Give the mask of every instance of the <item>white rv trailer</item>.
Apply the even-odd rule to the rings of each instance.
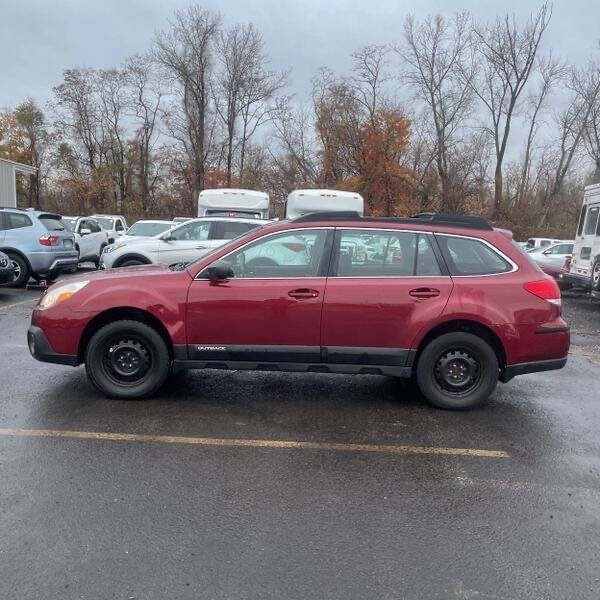
[[[211,216],[218,216],[237,217],[265,219],[269,218],[270,201],[269,195],[263,192],[243,189],[222,188],[220,189],[207,189],[200,192],[198,200],[198,217]]]
[[[600,184],[586,186],[575,239],[569,271],[562,277],[568,282],[591,290],[593,296],[600,297]]]
[[[328,211],[353,211],[358,212],[362,217],[364,214],[364,200],[362,196],[356,192],[352,192],[324,189],[302,189],[293,191],[287,196],[285,215],[287,219],[293,219],[309,213]]]

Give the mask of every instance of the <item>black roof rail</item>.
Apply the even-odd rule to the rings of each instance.
[[[330,221],[331,220],[336,221],[359,220],[362,218],[358,212],[354,211],[329,211],[325,212],[314,212],[305,214],[292,220],[294,222]]]
[[[433,225],[450,226],[481,230],[493,230],[493,228],[485,218],[479,216],[467,215],[458,215],[428,212],[419,213],[407,218],[387,217],[361,217],[359,213],[354,211],[329,211],[327,212],[316,212],[303,215],[293,220],[293,222],[341,221],[381,222],[405,224],[413,223],[416,221],[426,222]]]

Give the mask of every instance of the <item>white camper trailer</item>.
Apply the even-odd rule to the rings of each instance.
[[[306,189],[302,190],[294,190],[287,196],[285,216],[288,219],[293,219],[309,213],[328,211],[353,211],[358,212],[362,217],[364,214],[364,200],[362,196],[355,192],[351,192],[323,189]]]
[[[585,188],[583,201],[573,249],[569,272],[564,275],[564,279],[571,284],[591,290],[593,296],[600,298],[600,184],[593,184]]]
[[[223,188],[221,189],[207,189],[200,192],[198,202],[198,217],[211,216],[241,217],[248,218],[269,219],[270,200],[267,193],[252,190]]]

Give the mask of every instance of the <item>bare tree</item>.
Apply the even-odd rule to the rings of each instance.
[[[480,77],[473,79],[471,87],[487,109],[491,120],[491,126],[486,128],[494,141],[496,160],[494,175],[494,217],[499,217],[503,196],[503,183],[502,168],[511,129],[512,120],[518,108],[517,103],[531,75],[542,37],[551,17],[551,10],[548,4],[544,3],[538,12],[530,17],[524,25],[518,24],[514,16],[507,15],[487,27],[475,26],[474,31],[477,41],[478,58],[483,62]]]
[[[367,45],[352,53],[353,65],[353,73],[349,80],[350,85],[359,104],[367,111],[369,119],[373,123],[378,106],[387,102],[383,89],[384,83],[390,79],[386,69],[388,63],[387,56],[389,52],[389,47],[382,45]]]
[[[177,85],[182,114],[175,110],[167,113],[171,133],[183,146],[192,166],[193,172],[191,193],[194,198],[203,187],[207,168],[207,159],[212,149],[210,127],[208,123],[211,82],[213,71],[214,45],[221,27],[221,15],[195,6],[191,6],[186,9],[177,11],[168,31],[158,34],[155,41],[154,58],[163,68],[173,83]]]
[[[453,168],[449,161],[459,128],[465,124],[473,98],[473,64],[469,62],[468,48],[471,42],[470,16],[464,12],[455,16],[453,20],[447,21],[440,15],[427,18],[419,25],[411,15],[405,22],[405,45],[395,49],[403,58],[407,66],[404,77],[428,108],[433,125],[435,144],[435,161],[441,185],[441,196],[440,209],[445,212],[453,212],[460,209],[461,194],[452,194],[453,184],[450,178]]]
[[[114,187],[113,194],[117,211],[121,212],[123,203],[128,193],[128,167],[126,154],[127,150],[126,132],[124,126],[126,107],[126,80],[124,71],[116,69],[110,69],[97,72],[97,92],[99,99],[100,113],[106,135],[105,143],[102,150],[105,155],[105,163],[110,165],[116,185]]]
[[[600,80],[600,62],[597,60],[590,60],[585,78],[589,83],[589,88],[585,96],[585,101],[589,110],[583,136],[586,153],[592,161],[594,165],[594,181],[600,182],[600,93],[594,93],[594,82]]]
[[[538,62],[538,69],[540,74],[541,82],[537,91],[530,97],[528,113],[529,123],[523,160],[516,198],[517,204],[520,204],[529,190],[531,164],[534,140],[538,130],[542,113],[546,107],[547,101],[556,83],[566,75],[566,70],[563,64],[551,56],[541,58]]]
[[[158,124],[162,99],[164,94],[160,79],[154,69],[151,59],[147,56],[135,55],[128,60],[125,67],[125,72],[130,94],[129,105],[135,120],[135,146],[139,171],[140,202],[142,211],[145,215],[149,207],[150,198],[153,192],[155,179],[152,175],[152,155],[158,132]]]

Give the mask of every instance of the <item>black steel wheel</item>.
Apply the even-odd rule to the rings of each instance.
[[[147,324],[135,321],[124,320],[111,323],[101,328],[92,336],[85,352],[85,360],[87,373],[94,385],[107,396],[125,399],[141,398],[155,393],[162,385],[169,374],[170,358],[166,343],[158,332]]]
[[[440,336],[431,341],[423,350],[419,357],[416,370],[417,383],[422,393],[431,404],[439,408],[463,410],[471,408],[486,400],[494,390],[498,380],[499,370],[498,358],[493,348],[482,338],[473,334],[464,332],[452,332]]]

